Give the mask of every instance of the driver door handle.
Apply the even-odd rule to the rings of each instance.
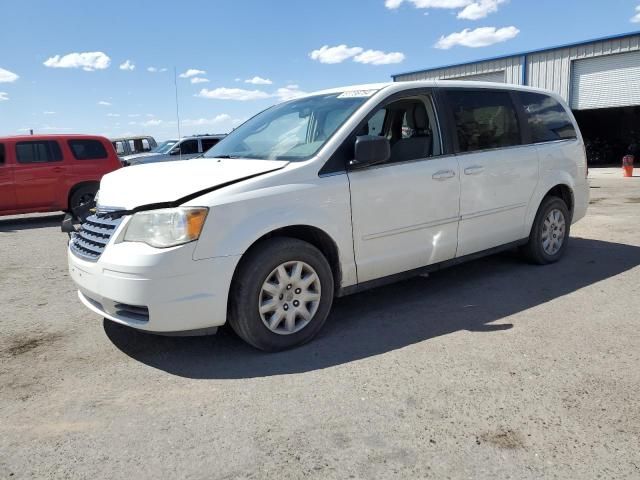
[[[476,175],[481,173],[485,170],[483,166],[475,165],[477,166],[472,166],[464,169],[464,173],[467,175]]]
[[[433,174],[432,177],[434,180],[438,180],[440,181],[452,178],[456,175],[454,171],[452,170],[442,170]]]

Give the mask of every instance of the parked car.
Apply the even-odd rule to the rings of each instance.
[[[129,166],[132,161],[142,158],[157,155],[164,155],[169,153],[174,145],[180,141],[175,139],[165,141],[158,144],[151,151],[130,155],[125,157],[121,157],[122,162],[124,166]]]
[[[152,136],[138,136],[134,137],[127,137],[110,139],[118,155],[122,158],[126,160],[129,156],[147,152],[149,152],[158,145],[156,141]]]
[[[71,276],[79,288],[79,298],[89,309],[117,323],[152,332],[208,331],[228,321],[239,336],[257,348],[272,351],[294,347],[314,338],[324,323],[336,297],[519,246],[530,261],[541,265],[559,261],[568,246],[570,225],[585,216],[588,203],[587,167],[582,137],[567,105],[555,93],[529,88],[477,82],[430,82],[425,81],[360,86],[323,91],[277,105],[251,118],[198,160],[146,166],[108,174],[102,181],[97,211],[73,237],[68,252]]]
[[[183,138],[168,149],[165,147],[163,151],[154,153],[150,155],[138,156],[127,158],[126,164],[131,165],[153,163],[177,160],[184,160],[196,157],[207,151],[218,143],[226,135],[220,134],[214,135],[202,135],[187,137]]]
[[[24,136],[0,137],[0,215],[23,213],[58,211],[69,211],[81,205],[92,201],[103,175],[120,168],[120,162],[110,142],[105,137],[82,135],[34,135]]]

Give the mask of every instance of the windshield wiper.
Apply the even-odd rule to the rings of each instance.
[[[218,156],[208,157],[211,158],[228,159],[239,158],[234,156],[228,155],[216,155]]]

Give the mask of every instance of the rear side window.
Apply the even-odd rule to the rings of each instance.
[[[56,141],[26,141],[16,143],[16,158],[18,163],[44,163],[62,161],[62,156],[60,148]]]
[[[101,142],[97,140],[70,140],[68,143],[75,159],[80,160],[84,160],[103,159],[109,157],[106,150]]]
[[[468,152],[520,145],[522,140],[516,111],[508,91],[476,90],[448,90],[448,97],[453,113],[460,152]]]
[[[543,94],[528,92],[519,92],[520,99],[523,106],[530,130],[532,143],[536,143],[576,138],[576,132],[573,124],[569,116],[561,104],[551,97]]]
[[[203,153],[207,151],[218,143],[220,141],[217,139],[201,139]]]
[[[182,155],[186,155],[199,153],[198,150],[198,141],[196,140],[188,140],[181,143],[179,149],[180,147],[180,152]]]
[[[5,149],[4,144],[0,144],[0,165],[3,165],[5,162]]]
[[[124,149],[124,143],[121,141],[116,141],[118,142],[113,142],[114,147],[118,155],[119,154],[123,154],[125,150]]]
[[[146,152],[150,150],[151,150],[151,145],[150,147],[148,139],[144,138],[146,139],[142,139],[141,143],[142,145],[142,151]]]

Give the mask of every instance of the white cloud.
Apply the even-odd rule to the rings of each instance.
[[[136,118],[142,116],[139,114],[128,114],[127,116],[130,118]]]
[[[381,65],[399,63],[405,59],[405,55],[400,52],[385,52],[377,50],[365,50],[361,47],[350,47],[345,44],[332,47],[326,45],[310,53],[309,57],[322,63],[329,64],[333,64],[340,63],[351,58],[358,63],[376,65]]]
[[[147,71],[151,73],[164,72],[168,71],[167,70],[167,68],[162,67],[162,68],[151,66],[147,68]]]
[[[636,12],[636,14],[629,20],[633,23],[640,23],[640,5],[639,5],[635,8]]]
[[[129,60],[127,59],[126,61],[119,65],[119,69],[121,70],[132,71],[135,69],[135,64],[134,64]]]
[[[415,8],[424,9],[430,9],[434,8],[441,9],[461,9],[457,16],[458,19],[475,20],[484,18],[488,15],[497,11],[500,4],[506,3],[509,0],[405,0],[414,5]],[[404,2],[404,0],[385,0],[385,6],[389,9],[398,9]]]
[[[417,8],[434,8],[453,9],[465,7],[473,2],[473,0],[407,0]],[[398,9],[404,2],[404,0],[385,0],[385,6],[389,9]]]
[[[191,84],[207,83],[209,82],[209,79],[201,77],[192,77],[190,80]]]
[[[161,120],[157,119],[153,119],[144,122],[140,122],[140,125],[143,126],[147,127],[152,126],[157,126],[162,124],[164,122]]]
[[[120,117],[120,114],[114,113],[109,113],[108,112],[107,117]]]
[[[258,85],[270,85],[273,83],[271,79],[263,78],[258,76],[254,76],[254,77],[250,79],[246,79],[244,82],[249,84]]]
[[[272,95],[282,101],[285,101],[306,95],[308,93],[301,90],[298,85],[288,85],[283,88],[278,88],[276,92]]]
[[[104,101],[98,101],[97,104],[101,106],[111,106],[112,104],[110,102]]]
[[[46,125],[43,125],[40,129],[40,130],[51,131],[66,131],[75,130],[69,127],[62,127]]]
[[[485,17],[492,13],[497,12],[499,5],[506,2],[508,0],[479,0],[468,5],[458,13],[457,17],[458,19],[477,20]]]
[[[271,96],[267,93],[260,90],[248,90],[237,88],[227,88],[221,87],[210,90],[208,89],[202,89],[196,96],[210,99],[231,100],[244,101],[268,98]]]
[[[228,122],[232,120],[232,117],[228,114],[220,114],[212,118],[184,119],[186,120],[181,121],[181,125],[186,127],[199,126],[213,126]]]
[[[44,111],[43,114],[46,115],[52,115],[57,113],[54,111]]]
[[[0,101],[7,101],[9,100],[8,93],[6,92],[0,92]]]
[[[19,77],[18,75],[12,72],[2,68],[0,68],[0,83],[11,83],[17,80]]]
[[[46,60],[43,64],[48,67],[53,68],[81,68],[86,71],[102,70],[107,68],[110,66],[111,60],[104,52],[88,52],[78,53],[74,52],[63,56],[59,55],[56,55]]]
[[[405,55],[400,52],[393,52],[387,53],[377,50],[367,50],[354,57],[354,61],[359,63],[377,65],[382,65],[400,63],[405,59]]]
[[[340,63],[363,52],[362,47],[349,47],[346,45],[342,44],[337,46],[331,47],[327,45],[322,46],[320,49],[314,50],[309,54],[310,58],[326,64],[335,64]]]
[[[206,71],[202,70],[194,69],[189,69],[179,75],[180,78],[188,78],[206,74]]]
[[[513,26],[496,29],[496,27],[482,27],[474,30],[466,29],[460,32],[455,32],[447,36],[441,36],[437,43],[435,44],[435,48],[442,49],[449,49],[457,45],[474,48],[483,47],[506,41],[515,37],[519,34],[520,30]]]

